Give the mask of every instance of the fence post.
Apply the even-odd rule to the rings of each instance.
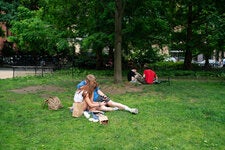
[[[13,70],[13,79],[15,76],[15,68],[16,67],[12,66]]]
[[[34,67],[35,71],[35,75],[36,77],[37,70],[37,66]]]
[[[42,78],[43,76],[43,66],[41,66],[42,70],[41,68],[42,72]]]

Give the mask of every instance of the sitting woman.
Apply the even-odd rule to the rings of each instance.
[[[134,83],[140,83],[145,84],[144,78],[143,78],[141,74],[140,75],[134,67],[133,69],[132,69],[128,72],[127,77],[128,81]]]
[[[132,69],[128,72],[127,77],[128,81],[131,82],[137,82],[137,80],[135,76],[136,76],[136,71],[137,73],[136,69]]]
[[[75,92],[74,98],[73,109],[73,116],[76,117],[80,117],[83,113],[83,111],[88,110],[92,111],[97,110],[101,110],[101,107],[106,105],[106,103],[104,102],[94,102],[93,99],[93,92],[96,87],[97,87],[97,83],[95,82],[89,82],[89,83],[83,86]]]

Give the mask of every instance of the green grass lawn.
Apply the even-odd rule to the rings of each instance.
[[[170,86],[166,83],[155,85],[137,85],[125,83],[126,80],[124,76],[124,84],[113,85],[113,77],[111,73],[106,75],[99,71],[94,72],[98,79],[103,91],[107,87],[106,93],[113,100],[139,109],[139,115],[134,115],[124,111],[106,112],[109,119],[109,125],[101,125],[98,123],[89,122],[85,117],[77,118],[73,118],[67,107],[71,106],[76,84],[81,80],[85,78],[89,71],[77,72],[72,79],[71,74],[60,73],[56,73],[42,77],[23,77],[11,79],[0,80],[0,149],[5,150],[40,150],[44,149],[53,150],[73,150],[77,149],[106,150],[119,150],[123,149],[128,150],[152,150],[214,150],[225,150],[225,84],[224,80],[177,79],[173,78]],[[43,100],[49,96],[58,96],[65,107],[57,111],[52,111],[42,107]]]

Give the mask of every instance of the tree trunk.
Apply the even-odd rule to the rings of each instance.
[[[122,8],[122,0],[115,0],[115,7],[116,5],[115,12],[115,44],[114,61],[114,82],[117,83],[121,83],[122,81],[122,68],[121,59],[122,51],[121,53],[122,39]]]
[[[186,47],[185,58],[184,65],[184,69],[187,70],[191,70],[192,68],[192,63],[191,65],[192,57],[192,53],[190,43],[192,39],[192,23],[193,19],[192,14],[192,4],[190,3],[188,7],[188,15],[187,28],[187,32]]]
[[[97,46],[96,53],[96,69],[99,70],[103,68],[103,62],[102,49],[104,48],[98,47]]]
[[[205,57],[205,62],[204,69],[206,70],[210,70],[211,67],[209,63],[210,55],[206,54]]]

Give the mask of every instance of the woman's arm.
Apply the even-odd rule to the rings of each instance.
[[[105,97],[106,96],[100,89],[97,91],[99,95]]]
[[[84,100],[87,104],[89,107],[100,107],[106,104],[104,103],[106,102],[100,102],[102,103],[98,102],[92,102],[94,101],[90,99],[88,95],[89,94],[87,94],[84,99]],[[92,97],[93,99],[93,94]]]

